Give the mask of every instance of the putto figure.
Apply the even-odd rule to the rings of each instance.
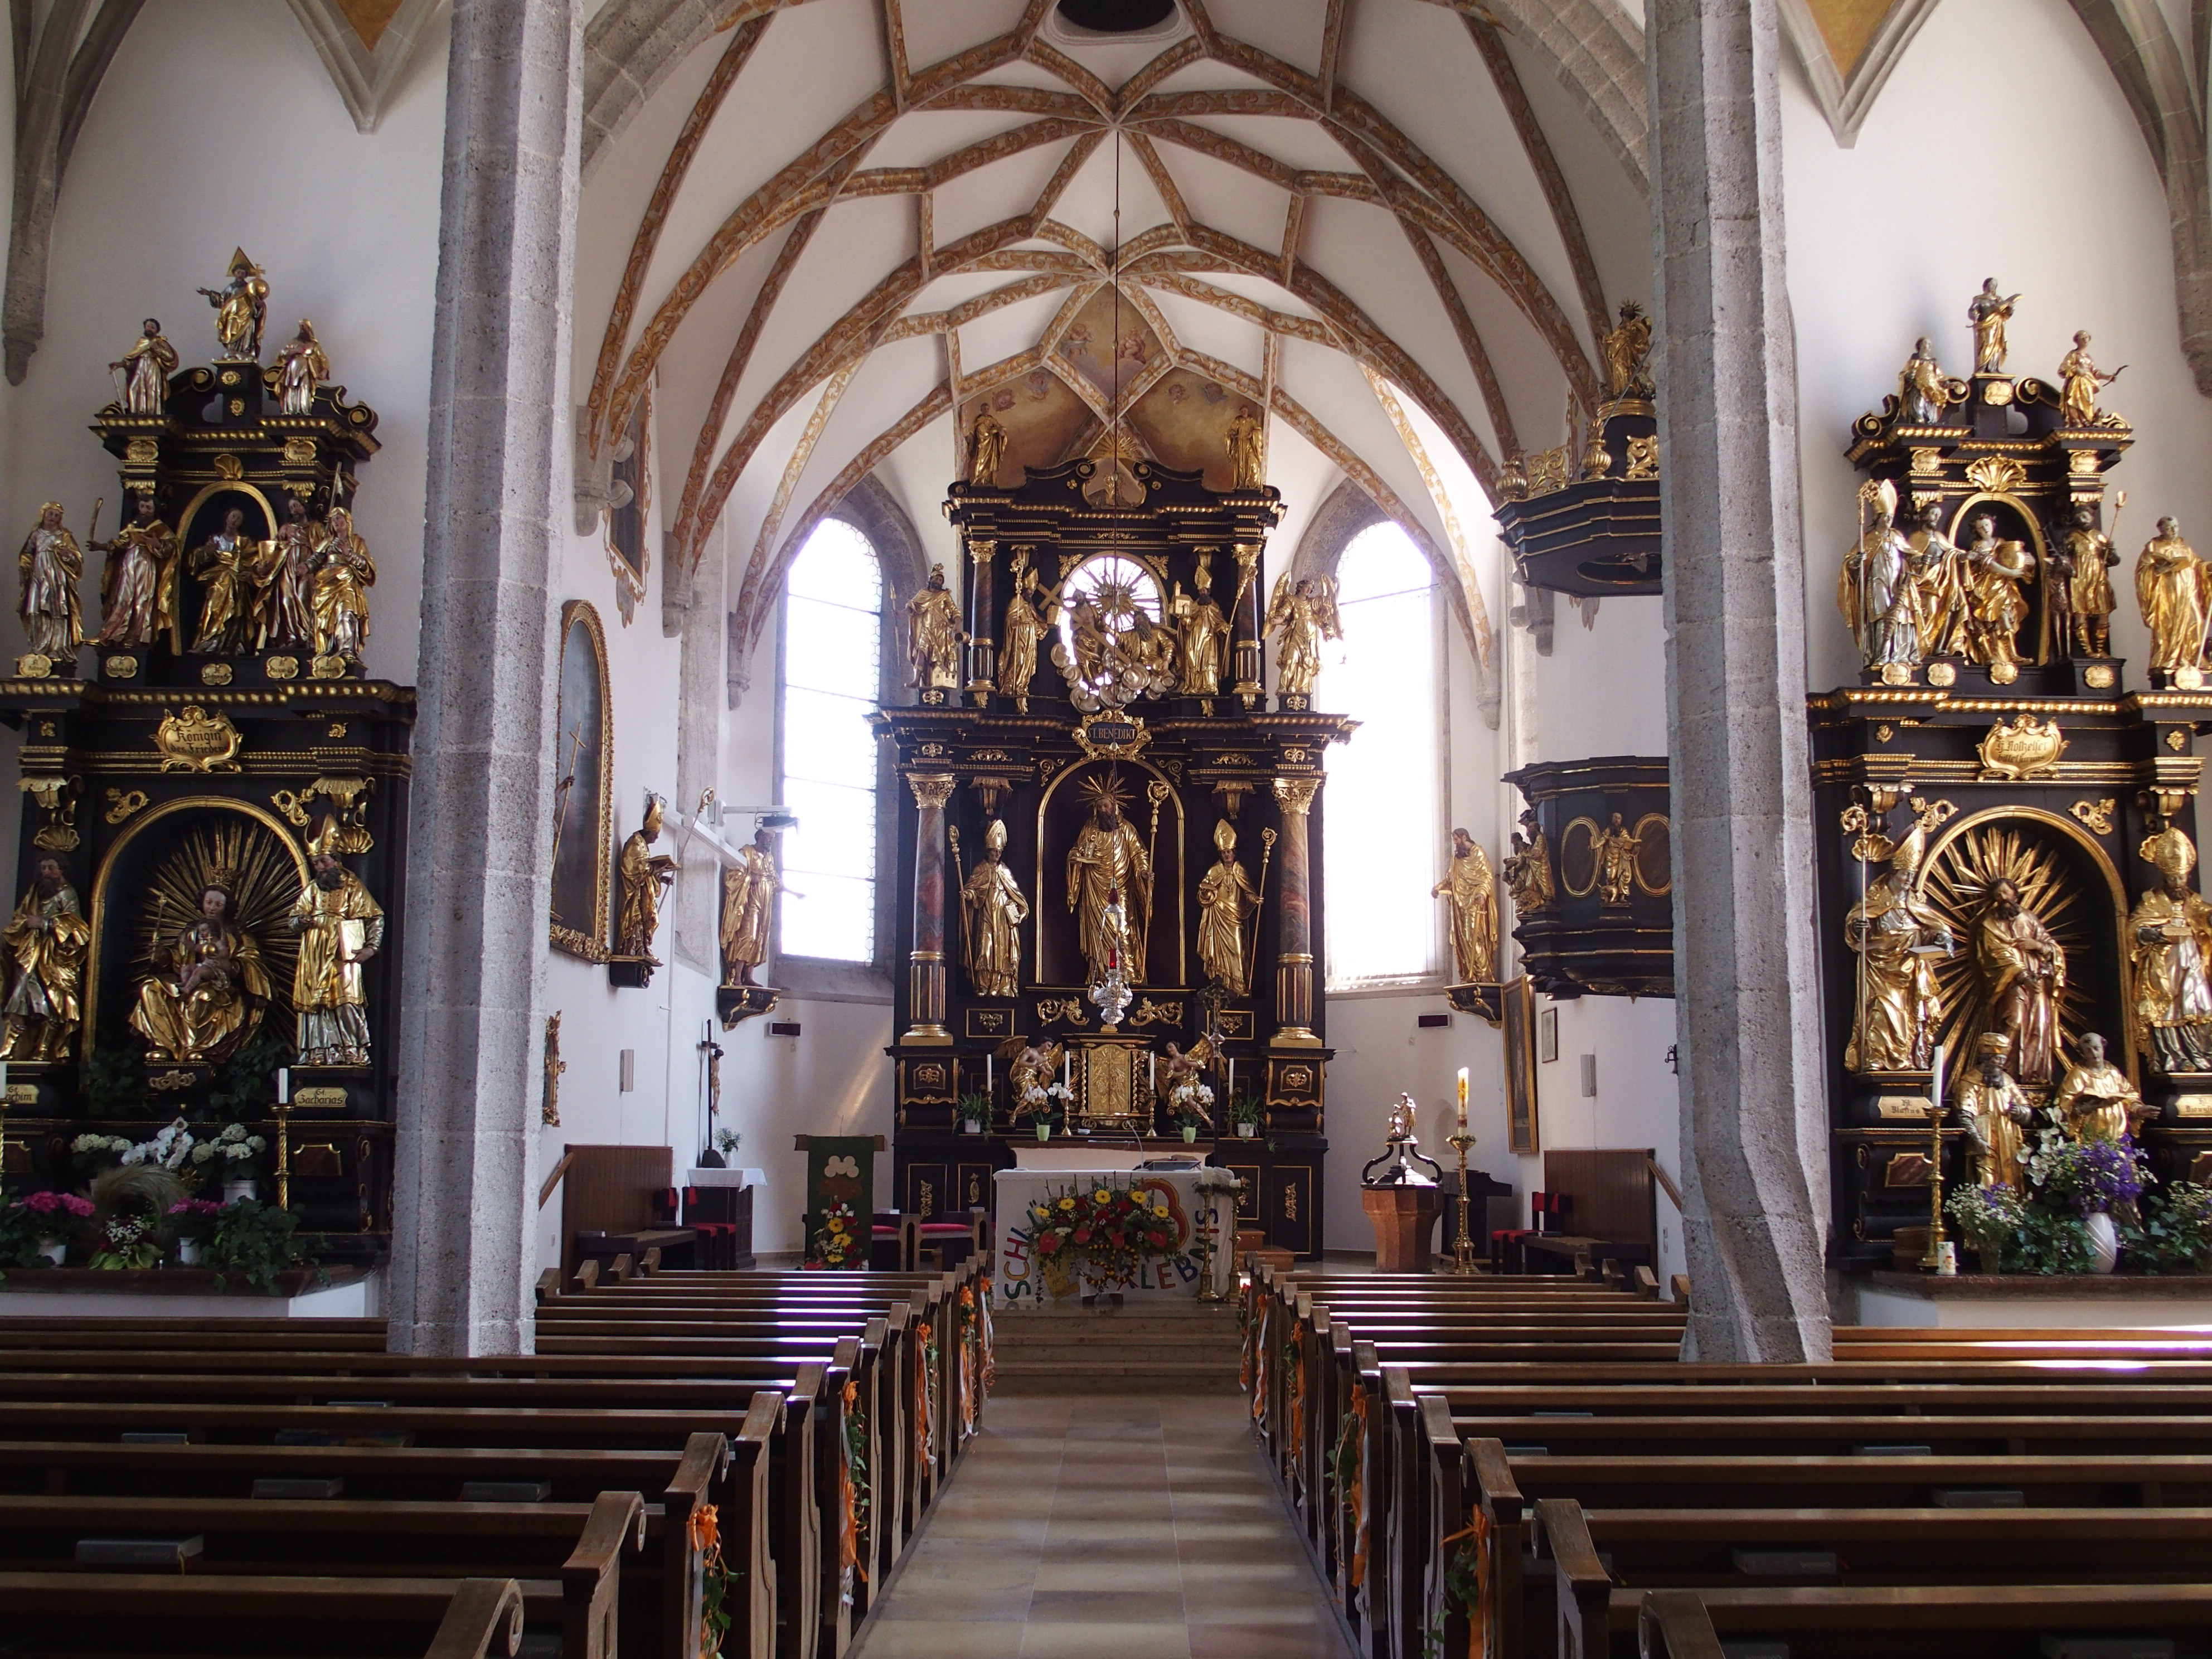
[[[933,565],[926,586],[908,601],[908,659],[912,674],[909,684],[926,690],[948,690],[958,687],[960,648],[968,637],[961,627],[957,598],[948,590],[943,564]]]
[[[177,626],[176,568],[179,544],[174,533],[156,516],[152,495],[142,492],[137,495],[135,516],[109,543],[93,542],[92,548],[109,555],[102,583],[103,626],[97,644],[138,650],[149,647],[160,633]]]
[[[365,1066],[370,1063],[370,1034],[367,1021],[362,964],[374,957],[383,943],[384,913],[357,876],[345,867],[336,851],[338,822],[333,816],[308,843],[310,879],[288,915],[287,925],[300,939],[292,1000],[296,1018],[295,1044],[300,1065],[310,1066]]]
[[[615,954],[659,965],[652,948],[659,929],[660,899],[675,880],[678,862],[672,857],[652,852],[663,827],[663,802],[658,795],[648,793],[641,828],[625,841],[618,860],[619,907]]]
[[[43,503],[38,521],[19,551],[21,585],[19,612],[32,652],[65,667],[70,666],[84,638],[78,590],[83,566],[83,554],[75,537],[63,524],[63,507],[58,501]]]
[[[258,363],[270,289],[263,269],[253,263],[240,249],[236,249],[228,265],[224,286],[221,289],[202,289],[197,291],[216,309],[216,329],[223,361]]]
[[[35,878],[0,938],[4,939],[12,978],[5,1005],[5,1035],[0,1035],[0,1060],[52,1060],[64,1059],[82,1020],[81,994],[91,937],[76,890],[66,881],[59,860],[48,856],[38,860]]]
[[[1969,304],[1969,321],[1974,336],[1977,374],[1999,374],[2003,372],[2008,352],[2007,328],[2021,295],[2002,296],[1996,292],[1996,278],[1989,278]]]
[[[782,886],[772,849],[770,831],[764,827],[757,830],[751,844],[738,850],[738,862],[725,870],[720,933],[724,985],[754,985],[754,971],[769,958],[774,896]]]
[[[967,921],[968,965],[975,995],[1012,998],[1018,994],[1020,970],[1020,925],[1029,918],[1030,906],[1003,860],[1008,836],[1004,822],[994,819],[985,834],[985,857],[969,875],[961,895]]]
[[[218,877],[202,890],[199,919],[179,929],[170,939],[156,941],[152,957],[156,972],[143,981],[128,1023],[146,1039],[150,1060],[216,1063],[227,1059],[252,1030],[271,988],[256,942],[233,923],[231,892],[225,878]]]
[[[1495,983],[1498,978],[1498,922],[1496,880],[1485,852],[1463,828],[1452,830],[1453,854],[1449,874],[1432,889],[1432,896],[1446,896],[1451,910],[1451,937],[1459,979],[1462,983]]]
[[[330,362],[316,335],[312,320],[302,318],[295,337],[280,347],[276,360],[281,412],[290,416],[311,415],[317,387],[331,377]]]
[[[167,377],[178,368],[180,359],[176,348],[163,336],[158,319],[143,319],[141,337],[123,358],[109,364],[110,369],[125,374],[122,401],[125,413],[142,416],[161,416],[165,410]]]

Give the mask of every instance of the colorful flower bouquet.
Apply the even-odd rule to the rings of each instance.
[[[866,1267],[869,1237],[863,1233],[852,1206],[841,1200],[827,1203],[810,1243],[805,1267],[835,1270]]]
[[[53,1248],[81,1228],[94,1212],[91,1201],[76,1194],[40,1190],[11,1203],[0,1203],[0,1267],[25,1267],[60,1263]]]
[[[2212,1260],[2212,1190],[2183,1181],[2160,1186],[2130,1135],[2113,1139],[2072,1137],[2055,1109],[2046,1109],[2035,1151],[2028,1159],[2025,1182],[1956,1188],[1946,1199],[1945,1215],[1953,1227],[1981,1254],[1985,1271],[2061,1274],[2112,1271],[2117,1256],[2135,1270],[2153,1273],[2202,1272]]]
[[[1080,1268],[1090,1279],[1123,1284],[1133,1283],[1145,1263],[1169,1261],[1179,1253],[1179,1228],[1165,1199],[1139,1188],[1100,1187],[1084,1193],[1070,1192],[1030,1206],[1035,1252],[1047,1268],[1070,1273]]]

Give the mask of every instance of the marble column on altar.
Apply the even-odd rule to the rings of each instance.
[[[946,885],[945,809],[955,781],[950,774],[908,774],[908,781],[917,806],[912,948],[909,953],[909,1025],[898,1041],[904,1044],[948,1045],[952,1041],[945,1024],[947,1006],[947,963],[945,951]]]
[[[1275,1043],[1297,1046],[1319,1046],[1320,1040],[1312,1030],[1314,989],[1310,885],[1308,813],[1322,780],[1317,775],[1275,777],[1273,787],[1281,811],[1280,871],[1275,896],[1279,922]]]
[[[1262,692],[1261,652],[1261,544],[1237,544],[1234,550],[1238,571],[1237,596],[1232,608],[1231,631],[1235,693],[1248,709],[1253,708]]]
[[[996,683],[994,558],[997,545],[994,540],[978,538],[966,542],[970,561],[968,586],[969,644],[966,689],[974,705],[986,708]]]

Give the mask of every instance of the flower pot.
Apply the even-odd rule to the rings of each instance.
[[[1255,1138],[1258,1125],[1248,1121],[1237,1123],[1236,1131],[1238,1138],[1246,1139]]]
[[[2115,1271],[2119,1255],[2119,1240],[2116,1224],[2109,1212],[2097,1212],[2086,1218],[2090,1252],[2090,1272],[2099,1274],[2110,1274]]]
[[[1047,1123],[1039,1122],[1036,1127],[1036,1139],[1040,1142],[1045,1142],[1049,1140],[1052,1132],[1052,1126]]]
[[[982,1132],[983,1125],[979,1121],[973,1120],[963,1121],[962,1127],[962,1133],[970,1134],[979,1134]]]
[[[1182,1127],[1182,1139],[1186,1144],[1194,1144],[1199,1134],[1196,1126],[1187,1125]]]
[[[199,1266],[202,1259],[203,1242],[195,1238],[183,1238],[177,1241],[176,1254],[178,1263],[182,1267],[193,1267]]]
[[[53,1266],[58,1267],[64,1264],[67,1250],[66,1240],[57,1237],[41,1237],[37,1241],[36,1247],[39,1254],[47,1258]]]
[[[256,1183],[252,1177],[225,1180],[222,1186],[223,1203],[228,1204],[254,1198],[257,1191]]]

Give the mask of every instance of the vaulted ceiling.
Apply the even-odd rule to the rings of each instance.
[[[1641,191],[1641,68],[1634,27],[1613,0],[1528,0],[1537,21],[1508,33],[1515,8],[1410,0],[1185,0],[1152,39],[1085,36],[1038,0],[755,0],[678,50],[672,0],[612,0],[593,21],[579,265],[577,366],[587,450],[603,450],[651,398],[667,559],[689,567],[723,527],[740,655],[757,639],[784,565],[817,520],[872,470],[922,512],[956,472],[959,434],[987,404],[1011,434],[1006,472],[1118,451],[1227,478],[1223,431],[1245,403],[1269,412],[1271,471],[1306,511],[1347,477],[1462,574],[1462,620],[1481,655],[1489,643],[1460,515],[1508,454],[1561,442],[1567,400],[1596,401],[1595,338],[1620,300],[1648,298],[1648,213]]]

